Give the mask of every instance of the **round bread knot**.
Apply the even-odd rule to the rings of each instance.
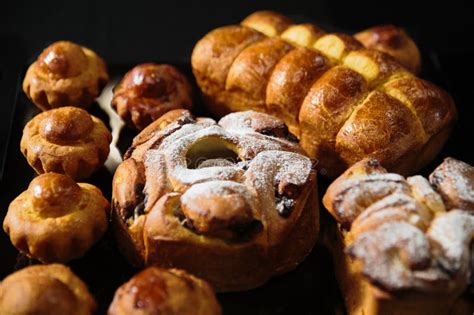
[[[53,44],[46,48],[41,54],[38,59],[40,67],[43,71],[59,78],[67,78],[77,76],[87,67],[88,60],[82,48],[78,45],[74,43],[66,41],[61,41]]]
[[[195,185],[185,192],[181,198],[183,213],[187,220],[187,224],[198,233],[202,234],[211,235],[226,239],[232,239],[241,236],[246,233],[255,221],[252,210],[252,208],[243,192],[247,188],[243,185],[228,181],[215,181]]]
[[[94,126],[93,120],[88,112],[82,109],[74,107],[64,107],[49,111],[47,116],[41,121],[39,131],[42,136],[50,142],[58,144],[77,141],[88,136]]]
[[[28,189],[31,193],[31,202],[36,211],[40,212],[42,214],[55,216],[60,215],[69,208],[71,204],[74,204],[79,201],[81,194],[81,189],[73,179],[65,175],[54,173],[47,173],[38,176],[31,182]]]

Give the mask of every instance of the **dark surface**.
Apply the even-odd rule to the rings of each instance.
[[[472,4],[460,1],[425,6],[408,2],[368,2],[354,1],[344,4],[338,1],[312,1],[310,6],[293,1],[285,3],[258,1],[247,1],[210,3],[186,2],[181,1],[165,4],[160,1],[146,4],[140,1],[107,3],[103,1],[60,2],[55,3],[15,1],[0,9],[0,132],[0,155],[9,140],[10,144],[5,165],[5,172],[0,185],[0,218],[2,222],[9,203],[26,188],[34,174],[19,151],[19,143],[23,126],[37,111],[18,88],[24,69],[46,45],[56,40],[67,39],[79,42],[96,50],[109,63],[111,72],[121,74],[133,65],[146,61],[169,62],[180,65],[190,75],[188,62],[194,43],[212,28],[237,22],[256,9],[273,9],[300,19],[304,17],[325,26],[334,25],[346,30],[359,30],[378,23],[393,23],[405,27],[416,39],[423,51],[424,66],[422,77],[427,78],[444,87],[454,98],[460,113],[460,119],[446,147],[433,163],[422,171],[426,175],[446,156],[453,156],[474,165],[474,151],[471,147],[474,127],[471,120],[474,115],[472,78],[474,59],[472,41],[473,17]],[[273,279],[264,287],[247,292],[218,295],[226,314],[340,314],[340,304],[329,255],[319,245],[296,271]],[[112,238],[106,236],[85,257],[70,264],[80,277],[84,279],[99,302],[99,315],[104,313],[115,289],[135,272],[115,249]],[[13,271],[33,262],[18,254],[6,235],[0,231],[0,280]],[[111,175],[102,169],[88,181],[100,186],[109,198]],[[90,112],[102,116],[96,105]],[[197,113],[204,113],[198,104]],[[8,137],[10,123],[12,132]],[[326,185],[322,183],[321,194]]]

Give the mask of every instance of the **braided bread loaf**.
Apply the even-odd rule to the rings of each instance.
[[[184,269],[208,281],[219,291],[240,290],[259,286],[273,275],[283,273],[294,268],[310,251],[315,242],[319,227],[316,176],[312,163],[290,136],[283,122],[269,115],[250,111],[231,114],[221,119],[218,124],[210,118],[194,118],[187,110],[175,110],[169,112],[150,125],[137,136],[115,173],[113,183],[113,218],[119,246],[130,261],[137,265],[156,265]]]
[[[441,148],[449,135],[456,117],[456,111],[453,101],[447,93],[430,83],[416,77],[389,55],[379,50],[365,49],[362,44],[353,37],[338,33],[326,34],[318,28],[308,24],[292,25],[288,19],[278,14],[269,12],[257,12],[243,21],[241,25],[226,26],[211,31],[196,44],[192,56],[192,66],[197,82],[203,93],[205,103],[213,113],[220,116],[234,111],[251,110],[270,113],[285,121],[291,132],[299,137],[301,145],[310,157],[318,159],[320,172],[331,177],[338,175],[349,166],[365,157],[377,158],[389,170],[404,174],[413,173],[432,159]],[[402,60],[412,60],[417,58],[418,51],[406,34],[398,33],[406,44],[404,49],[398,50],[374,41],[368,35],[378,33],[380,29],[372,29],[359,36],[368,46],[391,52]]]
[[[336,264],[336,273],[344,295],[349,314],[456,314],[453,310],[457,300],[469,285],[473,285],[474,252],[472,245],[474,238],[474,167],[449,157],[431,174],[429,181],[420,175],[406,178],[397,174],[389,173],[375,160],[365,159],[355,164],[330,185],[323,199],[323,203],[339,224],[340,229],[333,247]]]

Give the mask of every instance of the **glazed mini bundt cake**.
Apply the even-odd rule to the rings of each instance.
[[[110,150],[109,145],[112,138],[110,132],[101,120],[82,109],[74,107],[64,107],[40,113],[30,120],[24,128],[20,146],[22,152],[28,162],[38,174],[49,172],[54,172],[68,175],[77,180],[87,178],[95,171],[103,165],[106,160]]]
[[[89,292],[86,286],[81,279],[76,276],[68,267],[60,264],[43,265],[29,266],[10,275],[0,282],[0,314],[7,315],[93,315],[96,308],[96,304],[93,297]]]
[[[44,262],[65,262],[82,256],[106,231],[108,224],[108,213],[111,206],[97,187],[86,183],[77,183],[68,176],[54,173],[45,173],[32,180],[27,190],[20,194],[16,199],[11,202],[3,223],[3,227],[15,247],[28,256]]]
[[[89,49],[69,41],[60,41],[54,43],[49,46],[40,54],[38,58],[28,69],[23,82],[23,89],[28,98],[43,111],[54,108],[65,106],[75,106],[83,108],[88,107],[101,92],[108,80],[108,73],[104,62],[96,53]]]
[[[149,267],[132,277],[128,282],[118,288],[108,311],[108,315],[153,315],[157,314],[164,315],[218,315],[222,314],[220,306],[211,287],[205,281],[195,277],[182,270],[174,269],[164,269],[156,267]]]
[[[338,224],[339,228],[334,230],[327,241],[334,254],[336,274],[345,300],[347,310],[350,315],[423,314],[469,314],[473,312],[472,296],[464,299],[463,295],[469,296],[468,288],[472,286],[474,225],[474,167],[452,158],[447,158],[430,176],[429,180],[421,176],[404,177],[397,174],[387,172],[376,160],[366,159],[355,164],[330,185],[322,201]]]
[[[311,251],[318,233],[318,206],[316,187],[316,174],[311,160],[305,156],[282,121],[266,114],[251,111],[231,114],[221,119],[218,123],[208,118],[195,118],[186,110],[175,110],[168,113],[150,125],[137,136],[115,174],[113,182],[113,219],[119,246],[128,259],[135,264],[182,268],[208,281],[219,291],[242,290],[260,286],[273,275],[283,273],[295,267]]]

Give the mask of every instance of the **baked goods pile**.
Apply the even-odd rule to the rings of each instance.
[[[474,226],[474,167],[452,158],[447,158],[427,179],[419,175],[405,178],[397,174],[387,172],[375,159],[365,159],[355,164],[330,185],[323,199],[324,205],[337,221],[340,228],[330,239],[336,262],[336,272],[349,314],[419,314],[420,309],[427,314],[451,314],[458,299],[472,282]]]
[[[33,263],[44,263],[15,272],[0,282],[0,314],[93,314],[97,304],[84,283],[64,264],[83,257],[102,237],[114,236],[116,246],[135,268],[144,268],[116,290],[107,314],[222,314],[214,291],[243,291],[263,285],[271,277],[291,271],[310,253],[319,237],[320,225],[316,167],[329,179],[345,172],[330,185],[322,202],[336,221],[322,221],[321,239],[333,253],[336,273],[348,314],[471,314],[474,308],[467,298],[474,283],[474,167],[449,157],[427,178],[418,175],[407,178],[435,157],[449,137],[458,113],[450,96],[440,88],[415,76],[420,70],[421,56],[413,40],[401,29],[390,25],[371,28],[351,36],[338,33],[328,34],[312,24],[295,24],[285,16],[269,11],[259,11],[244,19],[241,24],[223,27],[210,32],[196,44],[192,57],[192,68],[206,105],[220,120],[192,115],[193,91],[189,79],[173,65],[149,63],[139,64],[126,73],[110,93],[110,106],[136,136],[110,182],[100,188],[112,185],[111,204],[98,187],[86,182],[103,166],[109,155],[112,136],[106,124],[86,111],[103,89],[109,77],[104,61],[91,49],[63,40],[49,45],[27,71],[22,87],[27,96],[42,112],[31,119],[24,128],[20,148],[30,166],[39,174],[10,204],[2,225],[14,246]],[[110,220],[113,234],[106,234]]]
[[[316,188],[316,175],[311,162],[289,135],[287,128],[282,121],[266,114],[249,111],[230,114],[224,117],[217,123],[211,119],[196,118],[183,109],[169,112],[150,125],[135,138],[122,164],[118,167],[113,180],[113,213],[119,247],[131,262],[140,265],[172,266],[185,269],[207,280],[219,291],[242,290],[259,286],[272,276],[293,269],[311,250],[315,242],[319,227]]]
[[[20,145],[21,151],[30,165],[39,175],[32,180],[27,189],[11,202],[3,222],[3,228],[14,246],[31,260],[43,263],[56,263],[28,267],[14,273],[0,282],[0,313],[10,315],[55,314],[92,315],[96,308],[96,303],[83,282],[67,267],[57,263],[65,263],[82,257],[97,242],[103,237],[108,227],[110,204],[97,187],[88,183],[76,183],[76,181],[90,178],[94,172],[103,166],[109,154],[112,137],[105,123],[82,108],[87,108],[101,92],[108,78],[105,63],[91,50],[73,43],[61,41],[50,45],[28,69],[23,85],[24,91],[32,102],[44,111],[31,119],[24,128]],[[149,268],[136,276],[117,290],[116,297],[110,307],[109,314],[222,314],[212,287],[204,281],[181,270]],[[190,85],[185,77],[172,65],[143,64],[132,69],[117,86],[111,106],[115,107],[131,128],[142,129],[171,109],[191,107],[192,102]]]
[[[411,39],[401,30],[371,29],[358,36],[367,46],[381,50],[367,49],[353,37],[337,33],[325,33],[317,27],[307,24],[294,25],[285,17],[276,13],[263,11],[252,14],[239,25],[224,26],[211,31],[196,44],[192,56],[193,71],[208,108],[213,114],[220,116],[233,111],[252,110],[269,113],[282,119],[301,141],[301,145],[310,157],[318,160],[318,168],[324,176],[335,177],[351,165],[365,157],[377,158],[389,170],[403,174],[412,174],[431,161],[440,150],[449,136],[457,114],[453,101],[447,93],[433,84],[418,78],[389,55],[381,51],[386,51],[403,60],[409,59],[419,63],[419,53]],[[379,38],[386,36],[373,44],[366,34]],[[394,35],[386,34],[393,31]]]

